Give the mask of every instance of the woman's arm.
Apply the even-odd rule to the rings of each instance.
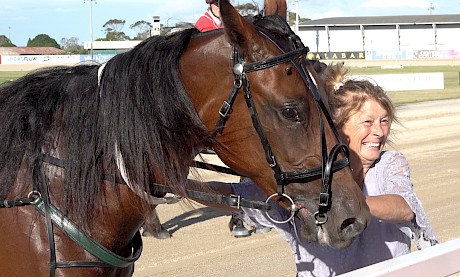
[[[405,199],[401,196],[396,194],[384,194],[386,195],[370,196],[366,196],[366,202],[370,209],[371,214],[376,217],[382,220],[387,221],[394,223],[399,223],[413,220],[414,214],[411,208],[407,203]]]
[[[376,176],[368,181],[374,181],[378,183],[381,190],[381,194],[366,197],[366,202],[370,209],[372,215],[382,220],[394,223],[400,223],[410,221],[414,218],[414,212],[408,200],[414,195],[413,186],[410,177],[410,172],[409,163],[402,153],[395,151],[388,151],[382,158],[379,164],[376,165]]]

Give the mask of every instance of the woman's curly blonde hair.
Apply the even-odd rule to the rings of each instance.
[[[329,65],[326,70],[324,76],[326,87],[326,91],[328,95],[328,102],[333,120],[337,128],[341,129],[348,120],[356,111],[360,110],[362,106],[367,100],[372,99],[378,103],[387,111],[390,122],[398,122],[396,115],[395,108],[390,98],[380,86],[374,84],[367,80],[346,78],[349,72],[349,69],[345,67],[343,63],[335,63]]]

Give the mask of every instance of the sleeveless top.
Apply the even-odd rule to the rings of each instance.
[[[355,239],[349,247],[339,250],[313,242],[308,242],[300,236],[300,243],[296,238],[293,223],[278,224],[271,222],[264,212],[253,209],[243,208],[246,222],[251,225],[256,223],[276,229],[280,234],[290,245],[295,255],[297,270],[297,276],[335,276],[376,263],[406,254],[411,252],[411,239],[415,242],[418,250],[439,243],[430,224],[420,201],[415,194],[410,179],[410,173],[408,161],[399,151],[385,151],[369,170],[366,175],[363,190],[364,195],[372,196],[386,194],[398,194],[404,198],[412,209],[415,215],[412,221],[396,224],[383,221],[373,217],[367,228],[359,235]],[[232,184],[235,193],[249,199],[264,201],[267,198],[255,184],[248,182]],[[287,218],[287,213],[282,207],[271,201],[273,211],[270,212],[273,217]]]

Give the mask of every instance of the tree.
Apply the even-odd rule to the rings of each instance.
[[[289,13],[289,18],[288,22],[290,26],[295,26],[296,20],[296,13],[294,12],[289,12],[288,15]],[[299,24],[305,22],[309,21],[312,19],[306,18],[302,18],[299,14]]]
[[[9,38],[4,35],[0,35],[0,47],[15,47],[17,46],[13,44]]]
[[[27,44],[28,47],[51,47],[60,48],[59,44],[52,38],[45,34],[39,34],[33,39],[31,41],[30,37]]]
[[[109,19],[103,26],[104,29],[105,27],[106,35],[106,40],[115,41],[120,41],[129,40],[130,38],[125,33],[121,31],[123,29],[125,22],[125,20],[113,19]]]
[[[145,39],[150,36],[150,31],[152,27],[152,24],[143,20],[139,21],[137,21],[137,22],[131,25],[130,24],[130,29],[136,29],[137,31],[137,36],[133,39],[141,40]]]
[[[84,54],[87,52],[83,47],[83,46],[79,44],[79,39],[75,37],[70,37],[72,38],[62,38],[60,42],[61,48],[61,49],[65,50],[67,54]]]
[[[245,16],[258,14],[260,10],[258,4],[256,3],[247,3],[243,4],[237,5],[235,7],[239,12],[242,16]]]

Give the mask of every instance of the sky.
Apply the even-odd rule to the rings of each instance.
[[[205,0],[84,0],[1,0],[0,13],[0,35],[5,35],[17,46],[26,46],[28,39],[32,39],[38,34],[47,34],[59,44],[62,38],[77,37],[80,44],[91,39],[91,20],[93,39],[105,37],[103,25],[111,19],[125,20],[126,22],[122,31],[130,37],[136,36],[135,31],[130,29],[130,25],[141,20],[152,22],[153,16],[160,16],[161,23],[167,26],[173,26],[178,22],[189,22],[194,23],[207,8]],[[407,15],[451,14],[460,14],[460,0],[329,0],[288,0],[288,9],[293,12],[298,11],[301,17],[315,19],[334,17],[364,16]],[[233,4],[253,2],[249,0],[231,0]],[[262,8],[264,0],[252,0]]]

